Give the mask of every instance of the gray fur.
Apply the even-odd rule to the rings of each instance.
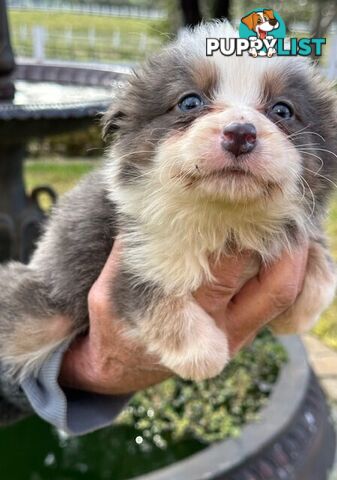
[[[102,269],[113,244],[117,231],[117,221],[115,209],[111,202],[107,199],[101,170],[87,176],[75,189],[65,195],[53,212],[50,220],[46,226],[46,231],[31,262],[31,267],[39,272],[42,283],[48,285],[52,300],[62,314],[70,316],[76,322],[76,326],[82,325],[87,316],[87,295],[92,285]]]

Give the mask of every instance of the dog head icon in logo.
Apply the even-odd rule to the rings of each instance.
[[[276,13],[271,9],[257,9],[252,11],[241,19],[240,30],[240,37],[252,39],[257,39],[263,42],[265,47],[266,41],[276,38],[284,38],[286,30],[284,23],[277,13]],[[253,57],[262,56],[266,56],[270,57],[276,54],[276,49],[272,47],[259,49],[253,47],[248,51]]]
[[[255,11],[248,15],[242,18],[241,20],[249,29],[254,31],[257,35],[257,37],[263,40],[267,37],[268,32],[273,30],[279,28],[279,23],[274,15],[273,10],[263,9],[265,10],[255,12]]]

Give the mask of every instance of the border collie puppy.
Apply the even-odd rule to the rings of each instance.
[[[308,238],[310,247],[308,265],[303,290],[290,310],[272,323],[276,331],[285,333],[304,331],[310,328],[333,299],[336,285],[336,275],[328,252],[322,227],[327,208],[327,202],[337,176],[336,104],[332,88],[305,59],[284,57],[266,58],[205,56],[206,37],[230,37],[237,36],[227,22],[212,22],[187,32],[131,74],[127,85],[106,116],[104,131],[106,136],[113,134],[113,142],[108,151],[105,166],[86,178],[61,200],[51,216],[29,266],[12,262],[0,268],[0,359],[21,379],[38,368],[42,361],[63,341],[88,328],[87,294],[105,263],[117,234],[122,237],[122,255],[118,277],[111,286],[111,300],[125,326],[125,334],[144,343],[150,352],[158,354],[162,363],[182,377],[197,380],[213,377],[220,373],[229,360],[228,341],[213,320],[194,300],[193,293],[203,282],[212,281],[209,262],[218,256],[249,250],[255,252],[255,263],[247,274],[247,279],[258,272],[261,265],[277,259],[284,249],[292,250],[303,238]]]

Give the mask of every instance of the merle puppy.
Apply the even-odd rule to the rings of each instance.
[[[205,57],[206,37],[236,36],[228,24],[219,22],[204,25],[188,32],[149,61],[132,75],[124,92],[106,116],[105,135],[114,137],[104,167],[86,178],[60,201],[52,214],[30,264],[26,266],[12,262],[0,268],[0,359],[22,378],[33,371],[64,340],[88,328],[87,293],[103,267],[117,234],[121,235],[123,247],[119,276],[111,287],[111,299],[125,325],[125,334],[138,339],[161,358],[161,363],[183,377],[198,380],[218,375],[229,360],[227,338],[213,320],[195,301],[192,294],[203,282],[212,280],[209,265],[210,258],[247,249],[256,252],[256,263],[246,277],[256,274],[261,264],[276,259],[284,249],[291,250],[300,239],[308,238],[310,246],[308,265],[303,291],[292,308],[272,324],[277,331],[294,332],[309,329],[335,296],[336,276],[325,244],[322,224],[327,210],[327,201],[337,175],[336,104],[331,87],[305,59],[284,57],[253,59],[249,57]]]

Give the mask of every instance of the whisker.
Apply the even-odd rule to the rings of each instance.
[[[312,131],[303,131],[310,127],[310,125],[308,125],[304,127],[303,128],[296,131],[291,134],[288,135],[287,138],[292,138],[293,136],[310,134],[318,136],[320,138],[325,142],[325,138],[321,135],[316,132]]]
[[[320,174],[319,173],[307,168],[308,167],[303,167],[304,169],[313,174],[318,176],[323,179],[329,182],[337,189],[337,184],[332,181],[332,180],[325,176]]]
[[[314,150],[318,151],[322,151],[330,154],[337,158],[337,154],[331,151],[331,150],[320,148],[315,147]]]
[[[319,160],[321,164],[318,170],[317,169],[317,173],[323,168],[324,164],[323,160],[322,159],[322,158],[315,154],[311,152],[305,151],[300,150],[301,153],[305,155],[309,155],[314,157],[318,159]]]

